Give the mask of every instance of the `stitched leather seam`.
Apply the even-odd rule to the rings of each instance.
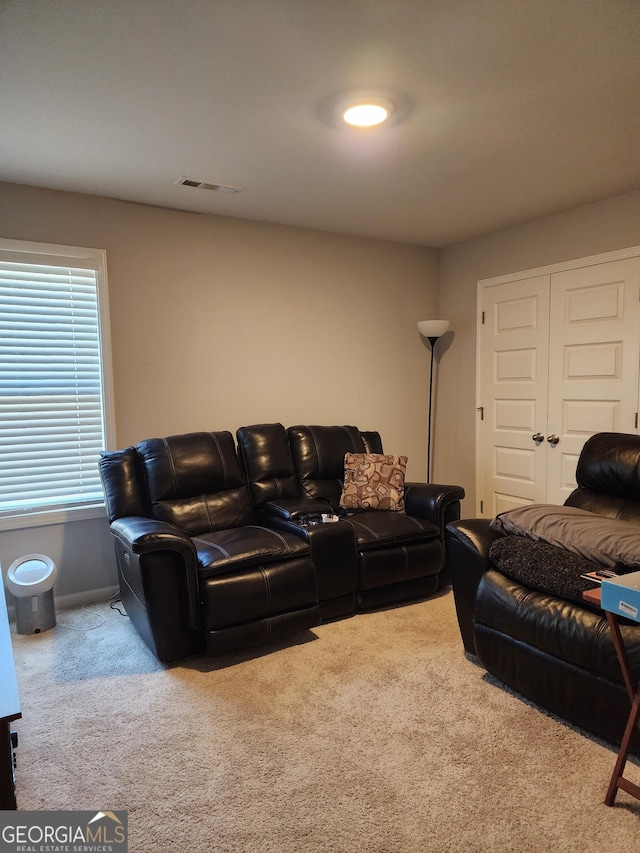
[[[309,430],[314,442],[318,464],[318,473],[321,474],[322,472],[322,462],[320,450],[316,436],[314,431],[312,427],[309,427]]]
[[[374,530],[370,528],[366,525],[361,522],[354,522],[352,518],[347,517],[345,520],[349,522],[354,528],[359,527],[367,531],[376,539],[380,538],[379,537]]]
[[[343,520],[349,522],[355,529],[359,527],[369,532],[375,539],[379,539],[381,537],[372,529],[360,521],[353,516],[348,516],[343,518]],[[420,524],[411,519],[422,533],[428,534],[430,531],[425,531]],[[433,533],[433,539],[437,538],[437,534]],[[409,519],[411,517],[405,516]],[[423,541],[422,539],[418,541]]]
[[[205,494],[201,492],[201,498],[203,501],[209,522],[211,532],[215,531],[214,530],[214,526],[213,521],[211,517],[208,500]]]
[[[353,435],[346,425],[344,425],[340,428],[346,432],[349,438],[351,444],[352,452],[356,453],[361,452],[356,446],[355,440]]]
[[[405,515],[405,517],[408,521],[412,522],[415,526],[421,530],[424,530],[423,526],[420,523],[417,519],[411,516],[407,515]]]
[[[191,572],[186,572],[185,577],[187,592],[187,606],[190,625],[195,628],[199,627],[199,612],[197,602],[198,590],[193,588],[193,580]]]
[[[199,542],[203,545],[209,548],[218,550],[222,555],[229,559],[231,558],[231,554],[219,545],[220,544],[212,543],[199,537],[192,537],[192,541]]]
[[[145,611],[148,611],[145,601],[141,601],[140,599],[133,589],[131,585],[128,581],[123,572],[120,572],[120,577],[127,587],[135,599]]]
[[[257,525],[246,525],[254,529],[261,530],[268,534],[277,538],[286,549],[287,547],[287,542],[285,538],[281,534],[275,530],[261,526]]]
[[[210,434],[215,444],[218,451],[220,461],[222,465],[223,471],[224,485],[227,486],[228,484],[228,470],[225,458],[223,456],[220,443],[216,435],[212,432],[208,434]]]
[[[177,500],[178,496],[178,492],[177,475],[170,447],[166,438],[164,438],[163,441],[167,454],[171,472],[173,481],[174,492],[174,496]]]
[[[271,600],[271,593],[270,589],[268,576],[264,568],[265,567],[260,566],[259,569],[262,574],[264,581],[266,590],[267,598],[267,614],[268,614],[270,610]],[[268,639],[271,640],[271,624],[270,617],[267,615],[266,620]]]

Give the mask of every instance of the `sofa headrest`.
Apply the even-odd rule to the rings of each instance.
[[[151,510],[147,497],[140,457],[135,448],[131,446],[120,450],[110,451],[102,451],[99,463],[99,468],[105,499],[107,514],[110,522],[126,516],[151,516]]]
[[[370,453],[383,454],[383,449],[380,433],[376,431],[363,431],[360,433],[364,444],[366,453]]]
[[[365,453],[365,445],[357,426],[340,426],[298,425],[289,428],[287,431],[296,470],[300,481],[311,480],[342,480],[344,476],[344,457],[347,452],[358,453]]]
[[[335,510],[338,508],[344,477],[345,453],[365,453],[365,445],[357,426],[339,426],[297,425],[288,429],[287,433],[297,476],[305,495],[311,499],[328,501]]]
[[[581,452],[576,471],[577,484],[582,488],[640,502],[640,436],[621,433],[597,433],[587,440]]]
[[[239,427],[236,433],[239,454],[245,469],[252,498],[255,506],[261,507],[269,501],[300,497],[300,491],[284,427],[280,422],[272,424],[261,424]]]
[[[227,431],[199,432],[144,440],[137,445],[145,476],[148,493],[154,517],[173,524],[191,535],[251,523],[253,511],[248,489],[238,460],[232,434]]]

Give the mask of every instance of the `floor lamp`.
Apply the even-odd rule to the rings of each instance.
[[[450,321],[446,320],[424,320],[417,323],[421,335],[428,339],[431,346],[430,377],[429,390],[428,419],[427,469],[427,482],[431,483],[431,441],[432,419],[432,400],[434,369],[434,355],[435,345],[438,339],[449,329]]]

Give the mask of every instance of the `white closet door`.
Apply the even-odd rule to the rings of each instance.
[[[493,516],[500,512],[540,500],[546,489],[546,446],[548,363],[549,276],[545,275],[484,288],[483,300],[484,323],[481,328],[481,400],[483,412],[480,452],[481,456],[479,494],[483,496],[483,514]],[[543,439],[533,439],[538,433]]]
[[[548,450],[546,502],[562,504],[575,487],[575,469],[582,446],[590,435],[604,431],[636,433],[636,413],[638,409],[638,375],[640,359],[640,257],[598,264],[552,274],[550,308],[548,434],[556,444],[546,442]]]

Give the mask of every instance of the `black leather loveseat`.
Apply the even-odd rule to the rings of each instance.
[[[137,631],[160,660],[171,661],[202,652],[213,654],[256,645],[312,628],[321,622],[365,609],[423,597],[450,582],[445,565],[444,530],[447,523],[459,518],[462,488],[429,484],[404,484],[405,511],[366,509],[348,512],[340,507],[346,454],[382,453],[380,435],[350,426],[299,426],[286,429],[280,424],[244,426],[237,431],[237,448],[230,431],[202,432],[144,440],[133,447],[101,454],[100,468],[109,520],[114,540],[122,601]],[[339,514],[339,520],[321,523],[321,516]]]
[[[488,672],[525,697],[595,735],[615,744],[620,743],[629,711],[629,703],[613,642],[602,610],[584,603],[582,591],[597,585],[580,576],[605,564],[598,550],[598,565],[593,564],[595,546],[587,546],[585,530],[596,533],[609,525],[609,543],[624,536],[636,542],[640,533],[640,436],[602,432],[586,441],[577,466],[577,487],[565,503],[566,517],[550,508],[546,518],[558,517],[557,531],[552,534],[543,526],[514,530],[502,520],[470,519],[448,524],[446,535],[458,621],[466,653],[476,656]],[[640,624],[628,622],[621,628],[633,671],[640,677]],[[609,562],[621,572],[640,569],[631,554],[623,565],[616,557]],[[572,536],[575,515],[583,533]]]

